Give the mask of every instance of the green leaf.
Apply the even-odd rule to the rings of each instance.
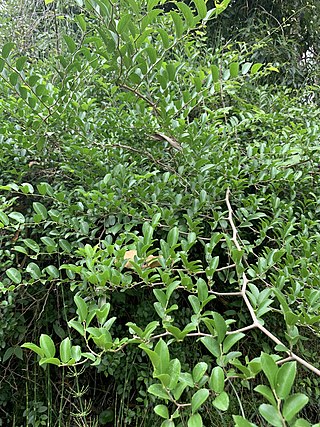
[[[45,1],[45,5],[47,5],[52,3],[56,0],[43,0]]]
[[[223,369],[219,366],[218,366],[214,368],[213,367],[209,381],[209,385],[210,389],[214,391],[216,393],[221,393],[224,389],[224,385],[225,377]]]
[[[79,318],[80,322],[84,322],[87,318],[88,312],[88,308],[86,303],[79,295],[75,295],[74,297],[74,301],[77,307],[77,313],[79,316]]]
[[[235,422],[236,423],[234,427],[258,427],[255,424],[251,423],[247,420],[241,416],[237,415],[233,415],[233,418]]]
[[[252,63],[250,62],[245,62],[247,63],[243,64],[242,69],[242,75],[246,75],[249,71],[251,67]]]
[[[272,391],[268,386],[264,385],[259,385],[255,387],[254,390],[262,395],[268,400],[271,405],[276,406],[276,401],[274,395]]]
[[[17,284],[21,283],[22,278],[20,272],[15,268],[12,267],[7,270],[6,269],[6,274],[10,280]]]
[[[201,19],[203,19],[205,18],[207,13],[207,9],[206,4],[204,0],[194,0],[194,3],[197,9],[197,11]]]
[[[55,356],[55,352],[56,352],[54,343],[51,337],[45,334],[41,334],[40,339],[40,346],[44,353],[47,358],[52,358]]]
[[[33,239],[24,239],[23,241],[25,245],[33,251],[38,253],[40,251],[40,247],[39,246]]]
[[[33,343],[28,342],[21,345],[22,348],[30,349],[31,350],[37,354],[41,357],[44,357],[45,355],[45,354],[44,350],[35,344]]]
[[[282,419],[281,415],[279,414],[277,409],[273,406],[268,404],[263,404],[259,406],[259,411],[263,418],[273,426],[276,427],[281,427],[283,426]]]
[[[192,413],[195,413],[200,407],[207,399],[209,396],[209,390],[207,389],[200,389],[192,396],[191,405],[192,409]]]
[[[208,287],[205,281],[201,278],[197,280],[197,288],[199,301],[202,303],[208,298]]]
[[[66,337],[60,344],[60,358],[63,363],[67,363],[71,358],[71,342],[69,337]]]
[[[239,71],[239,63],[237,62],[233,62],[235,63],[231,63],[229,67],[230,71],[230,76],[234,78],[238,77]]]
[[[203,425],[203,423],[201,415],[198,413],[192,415],[191,416],[188,421],[188,427],[202,427]]]
[[[67,45],[68,49],[70,53],[74,53],[75,52],[77,48],[75,43],[73,39],[69,36],[68,35],[64,35],[63,37]]]
[[[7,226],[9,223],[9,219],[8,217],[4,212],[0,211],[0,220],[4,226]]]
[[[154,409],[154,412],[161,417],[167,419],[169,418],[169,412],[167,406],[163,405],[156,405]]]
[[[171,11],[170,14],[173,20],[176,34],[176,37],[179,39],[182,35],[184,31],[184,28],[183,21],[181,17],[177,12],[173,11]]]
[[[262,63],[256,63],[252,65],[251,71],[251,75],[253,75],[257,73],[263,65]]]
[[[233,345],[245,336],[245,334],[243,333],[236,333],[226,336],[226,337],[223,342],[223,353],[227,353],[233,346]]]
[[[45,270],[51,277],[56,279],[59,278],[59,272],[57,268],[53,265],[50,265],[46,267]]]
[[[192,11],[190,7],[186,4],[182,2],[178,2],[177,5],[184,17],[189,28],[193,28],[195,24],[195,19]]]
[[[216,339],[212,337],[202,337],[200,340],[211,353],[216,357],[222,356],[221,355],[220,347]]]
[[[30,274],[33,279],[38,280],[41,276],[41,271],[38,265],[33,262],[32,262],[28,264],[26,268],[26,272],[28,272]]]
[[[216,397],[213,401],[212,403],[214,407],[222,411],[227,411],[229,407],[229,398],[228,394],[224,391]]]
[[[169,390],[172,390],[177,386],[179,379],[181,371],[181,364],[179,360],[180,359],[174,358],[176,359],[171,360],[169,364],[168,371],[168,373],[170,377],[170,381],[168,387]]]
[[[275,380],[277,375],[278,369],[278,368],[275,362],[271,356],[265,353],[262,353],[261,358],[261,365],[264,372],[267,377],[272,389],[275,389]]]
[[[19,212],[12,212],[8,214],[8,218],[9,217],[13,219],[19,223],[25,223],[25,219],[24,215]]]
[[[226,323],[224,319],[219,313],[215,312],[214,311],[213,316],[214,322],[216,331],[218,336],[218,343],[221,344],[226,334],[227,328]]]
[[[5,44],[2,48],[2,57],[6,59],[9,55],[13,48],[14,48],[15,44],[11,42],[9,42]]]
[[[290,393],[295,379],[296,373],[296,362],[287,362],[282,365],[278,371],[275,383],[275,389],[276,393],[279,398],[284,399],[288,397]]]
[[[158,373],[163,374],[167,374],[169,366],[170,358],[167,344],[165,342],[163,339],[160,339],[154,349],[155,353],[158,354],[159,358],[159,363],[157,367],[157,369]]]
[[[169,395],[161,384],[153,384],[148,388],[148,392],[154,395],[163,399],[169,400]]]
[[[203,362],[199,362],[193,369],[192,374],[193,380],[196,384],[197,383],[201,380],[205,373],[208,367],[207,363]]]
[[[47,217],[48,216],[46,207],[41,203],[39,202],[33,202],[33,208],[38,215],[40,215],[41,219],[45,220]]]
[[[54,357],[50,358],[44,358],[40,359],[39,364],[41,366],[45,364],[52,364],[58,366],[60,365],[60,360],[57,358],[53,358]]]
[[[23,56],[19,58],[18,58],[16,62],[16,68],[18,71],[22,71],[23,68],[28,58],[27,56]]]
[[[284,419],[289,422],[291,420],[292,420],[295,415],[308,403],[309,399],[307,396],[301,393],[297,393],[290,396],[286,399],[283,405],[283,409],[282,411]]]

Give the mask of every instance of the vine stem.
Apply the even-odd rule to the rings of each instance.
[[[260,323],[256,315],[248,297],[246,293],[247,286],[249,281],[245,273],[243,271],[242,280],[242,285],[240,293],[245,303],[253,321],[252,325],[233,331],[229,332],[229,334],[235,333],[255,328],[259,329],[261,331],[269,338],[278,345],[286,347],[280,339],[279,339],[271,332]],[[228,220],[230,224],[232,231],[232,239],[238,251],[241,251],[241,247],[238,240],[238,234],[237,229],[233,220],[233,212],[232,207],[230,201],[230,189],[228,188],[226,193],[226,197],[225,199],[228,210]],[[296,361],[319,376],[320,376],[320,370],[305,360],[289,350],[286,352],[288,356],[285,361],[289,360],[294,360]],[[276,363],[281,363],[284,361],[279,361]]]

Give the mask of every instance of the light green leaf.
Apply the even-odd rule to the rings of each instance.
[[[252,65],[251,70],[251,75],[253,75],[257,73],[263,65],[262,63],[256,63]]]
[[[21,283],[22,278],[20,272],[15,268],[12,267],[7,270],[6,269],[6,274],[10,280],[17,284]]]
[[[83,298],[82,299],[79,295],[75,295],[74,297],[74,301],[77,307],[77,313],[79,316],[79,318],[80,322],[84,322],[87,318],[88,312],[88,308],[86,303]]]
[[[45,334],[41,334],[40,339],[40,346],[44,353],[47,358],[52,358],[55,356],[55,352],[56,352],[54,343],[51,337]]]
[[[179,39],[182,35],[184,31],[184,27],[182,18],[181,17],[177,12],[173,11],[171,11],[170,14],[174,23],[175,30],[176,34],[176,37]]]
[[[201,380],[205,373],[208,367],[207,363],[203,362],[199,362],[193,369],[192,374],[193,380],[196,384],[197,383]]]
[[[237,62],[233,62],[235,63],[231,63],[229,67],[230,71],[230,76],[234,78],[238,77],[239,71],[239,63]]]
[[[226,323],[224,319],[219,313],[215,312],[214,311],[213,316],[214,322],[216,331],[218,336],[218,343],[221,344],[226,334],[227,328]]]
[[[35,344],[33,343],[28,342],[21,345],[22,349],[23,348],[29,349],[33,351],[41,357],[44,357],[45,355],[45,354],[44,350]]]
[[[3,225],[7,226],[9,223],[9,219],[8,217],[4,212],[0,211],[0,223],[1,221]]]
[[[261,358],[261,365],[264,372],[267,377],[272,389],[276,388],[275,387],[275,381],[278,370],[278,368],[275,362],[271,356],[265,353],[262,353]]]
[[[192,409],[192,413],[195,413],[200,407],[207,399],[209,396],[209,390],[207,389],[200,389],[192,396],[191,405]]]
[[[233,346],[233,345],[245,336],[245,334],[243,333],[236,333],[226,336],[226,337],[223,342],[223,353],[227,353]]]
[[[286,399],[284,403],[282,412],[285,420],[289,422],[291,420],[292,420],[295,415],[308,403],[309,399],[307,396],[301,393],[297,393],[290,396]]]
[[[212,403],[214,407],[222,411],[224,411],[228,410],[229,406],[229,398],[228,394],[224,391],[220,394],[214,399]]]
[[[60,358],[63,363],[67,363],[71,358],[71,342],[69,337],[66,337],[60,344]]]
[[[233,418],[235,422],[236,423],[234,427],[257,427],[256,424],[251,423],[247,420],[241,416],[237,415],[233,415]]]
[[[188,421],[188,427],[202,427],[203,425],[203,423],[201,415],[198,413],[196,413],[191,416]]]
[[[221,354],[220,347],[216,339],[212,337],[202,337],[200,340],[205,346],[215,357],[219,357]]]
[[[214,368],[213,367],[209,381],[209,387],[216,393],[221,393],[224,389],[224,385],[225,377],[223,369],[219,366],[218,366]]]
[[[148,392],[154,395],[163,399],[169,400],[169,395],[161,384],[153,384],[148,388]]]
[[[197,9],[197,11],[201,19],[204,19],[206,16],[207,12],[207,8],[206,4],[204,0],[194,0],[194,3]]]
[[[169,418],[169,412],[167,406],[163,405],[156,405],[154,409],[154,412],[161,417],[167,419]]]
[[[281,415],[280,415],[275,407],[271,405],[267,404],[263,404],[259,406],[259,411],[263,418],[273,426],[276,427],[281,427],[283,426],[282,419]]]
[[[276,393],[279,398],[284,399],[288,397],[290,393],[295,379],[296,373],[296,362],[287,362],[282,365],[278,371],[276,378],[275,385],[275,389]]]
[[[276,401],[274,395],[272,391],[269,386],[263,385],[259,385],[255,387],[254,390],[262,395],[274,406],[276,406]]]
[[[59,359],[57,358],[42,358],[41,360],[40,358],[39,365],[41,366],[47,364],[52,364],[58,366],[60,366],[61,363]]]

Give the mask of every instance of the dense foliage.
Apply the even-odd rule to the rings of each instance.
[[[320,231],[319,226],[319,108],[316,102],[317,85],[292,88],[292,81],[277,87],[272,83],[286,64],[275,64],[270,60],[249,61],[246,49],[233,47],[223,52],[208,47],[206,27],[211,21],[220,24],[235,7],[226,0],[211,7],[202,0],[189,4],[175,1],[175,7],[167,10],[163,1],[123,0],[113,3],[109,0],[78,1],[68,6],[75,16],[60,28],[54,55],[34,55],[42,50],[37,37],[27,52],[7,39],[0,56],[0,139],[2,150],[0,161],[0,289],[3,295],[0,307],[0,353],[2,372],[0,399],[0,424],[19,426],[189,426],[318,426],[319,384]],[[55,11],[55,3],[48,1],[43,10]]]

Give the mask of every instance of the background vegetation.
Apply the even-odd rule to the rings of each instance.
[[[0,113],[0,245],[0,355],[1,361],[0,424],[18,426],[218,426],[319,426],[319,326],[320,288],[319,178],[318,33],[319,12],[317,2],[229,2],[168,2],[153,0],[34,1],[17,3],[10,0],[1,2]]]

